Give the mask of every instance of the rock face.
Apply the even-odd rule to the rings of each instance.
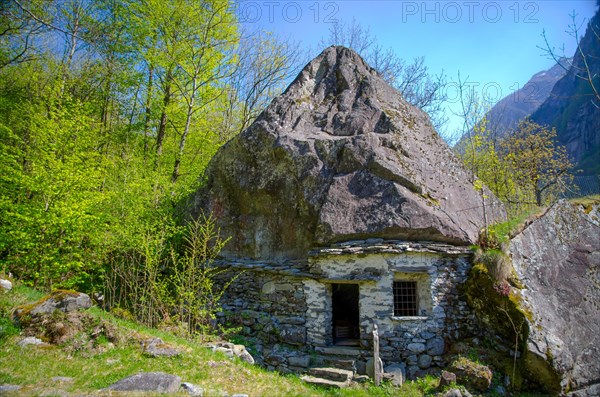
[[[531,313],[528,319],[530,331],[525,359],[528,369],[534,377],[558,390],[575,392],[577,396],[596,396],[600,389],[600,332],[600,242],[600,204],[576,205],[562,201],[555,205],[542,217],[531,224],[511,241],[510,249],[515,269],[526,287],[522,292],[522,296]]]
[[[310,247],[367,237],[394,238],[408,240],[431,240],[462,244],[474,242],[484,221],[480,194],[474,190],[468,174],[433,128],[427,115],[409,104],[354,52],[344,47],[330,47],[308,64],[283,94],[274,100],[249,128],[222,147],[208,166],[206,186],[192,197],[190,211],[194,217],[202,211],[215,216],[223,235],[233,237],[222,253],[226,256],[278,259],[305,258]],[[503,214],[502,206],[487,190],[487,221],[495,220]]]
[[[510,130],[516,128],[519,122],[537,110],[540,106],[550,95],[552,89],[558,80],[560,80],[566,73],[565,69],[571,60],[561,59],[561,64],[557,64],[547,70],[542,71],[533,75],[529,81],[520,89],[508,95],[498,102],[486,115],[490,127],[492,131],[498,131],[501,136]]]

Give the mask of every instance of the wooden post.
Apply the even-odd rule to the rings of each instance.
[[[374,382],[376,386],[379,386],[381,381],[382,375],[381,361],[379,355],[379,343],[378,328],[376,324],[373,324],[373,356],[374,378]]]

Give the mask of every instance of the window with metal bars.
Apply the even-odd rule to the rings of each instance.
[[[418,316],[418,306],[417,283],[416,281],[394,281],[393,286],[394,308],[394,316],[402,317],[403,316]]]

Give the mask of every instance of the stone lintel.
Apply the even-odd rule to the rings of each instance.
[[[320,282],[326,284],[357,284],[363,282],[371,282],[376,281],[380,279],[380,277],[366,277],[362,276],[362,277],[354,279],[350,277],[346,278],[320,278],[316,280]]]
[[[433,266],[394,266],[391,270],[395,272],[408,273],[432,273],[437,269]]]
[[[431,319],[429,316],[391,316],[392,320],[397,321],[407,321],[405,322],[412,321],[420,321],[418,322],[425,321]]]

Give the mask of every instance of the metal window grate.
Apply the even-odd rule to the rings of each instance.
[[[394,316],[418,316],[418,311],[417,286],[417,281],[394,281],[393,285],[394,305]]]

